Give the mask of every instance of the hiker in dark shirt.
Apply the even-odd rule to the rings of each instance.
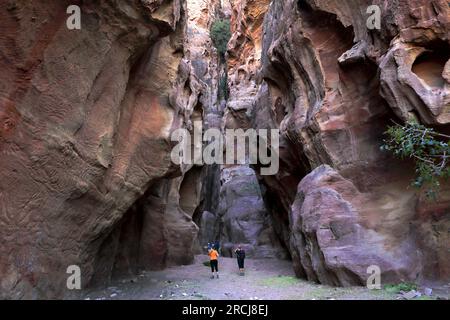
[[[244,276],[244,268],[245,254],[245,250],[242,249],[241,245],[239,245],[235,252],[237,259],[239,269],[241,277],[242,276]]]

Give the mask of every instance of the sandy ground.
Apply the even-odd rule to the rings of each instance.
[[[172,267],[163,271],[149,272],[144,272],[135,277],[125,278],[115,281],[108,288],[95,288],[82,292],[82,298],[92,300],[128,299],[143,300],[306,300],[349,300],[360,299],[364,300],[399,299],[399,295],[382,290],[370,290],[361,287],[343,288],[336,288],[308,282],[294,277],[291,262],[279,260],[258,260],[246,259],[246,276],[239,276],[236,260],[228,258],[220,258],[219,263],[220,279],[210,279],[210,269],[203,264],[209,258],[205,256],[197,256],[194,264],[187,266]],[[445,297],[449,297],[449,287],[439,289],[440,294]],[[427,299],[437,298],[433,296]]]

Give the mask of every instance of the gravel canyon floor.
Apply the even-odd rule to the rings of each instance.
[[[363,287],[337,288],[324,285],[320,285],[295,278],[291,261],[273,259],[247,260],[246,275],[242,277],[238,273],[235,259],[225,258],[220,259],[220,279],[210,279],[209,268],[203,264],[208,260],[207,256],[196,256],[195,263],[191,265],[174,267],[162,271],[144,272],[136,277],[123,278],[114,282],[108,288],[96,288],[84,291],[82,297],[88,300],[126,300],[130,299],[141,300],[355,300],[390,300],[401,299],[400,295],[384,290],[369,290]],[[417,299],[425,299],[448,298],[450,294],[450,286],[435,289],[436,294],[431,297]]]

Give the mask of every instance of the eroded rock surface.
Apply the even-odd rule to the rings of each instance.
[[[146,199],[145,203],[158,212],[173,212],[166,217],[171,230],[166,238],[155,234],[143,241],[149,245],[136,252],[142,225],[142,210],[134,214],[131,206],[151,192],[150,188],[175,175],[180,175],[188,170],[177,168],[170,161],[170,134],[173,129],[188,125],[195,106],[188,103],[175,103],[169,99],[173,91],[182,91],[191,73],[190,65],[182,62],[186,22],[186,7],[181,1],[103,1],[82,4],[82,30],[68,30],[66,26],[68,1],[47,1],[40,3],[5,1],[0,5],[2,32],[0,37],[2,77],[0,90],[1,104],[0,160],[2,169],[0,173],[0,238],[1,242],[0,291],[2,297],[25,298],[52,298],[66,294],[67,267],[74,264],[81,268],[83,286],[99,277],[108,278],[117,270],[129,270],[142,264],[146,267],[161,263],[161,267],[176,262],[189,262],[192,257],[189,243],[197,227],[182,213],[177,214],[178,205],[170,192],[161,195],[172,208],[160,208]],[[163,247],[169,246],[167,238],[185,242],[189,250],[167,254],[163,261],[155,261],[151,259],[164,253]],[[183,231],[187,238],[181,239],[170,235],[174,233],[183,236]]]
[[[416,250],[416,244],[413,236],[404,225],[412,219],[410,214],[399,215],[411,200],[411,196],[406,196],[400,203],[400,194],[397,199],[398,204],[392,203],[389,212],[391,221],[387,221],[386,211],[381,211],[379,199],[371,199],[369,194],[360,192],[352,182],[344,178],[329,166],[321,166],[305,177],[299,185],[295,201],[292,206],[290,226],[291,230],[291,247],[296,274],[321,283],[346,286],[366,284],[368,266],[377,265],[383,273],[383,281],[387,283],[393,281],[413,279],[420,273],[422,254]],[[410,212],[413,213],[413,207],[409,206]],[[380,217],[386,220],[380,223]]]
[[[218,213],[220,217],[221,227],[221,251],[224,256],[232,256],[234,249],[240,244],[246,250],[246,254],[250,257],[259,258],[285,258],[286,255],[280,244],[272,227],[272,222],[269,213],[266,208],[261,190],[254,170],[247,166],[237,166],[233,167],[222,169],[220,199]]]
[[[431,225],[443,231],[449,223],[448,196],[444,191],[436,204],[424,204],[423,195],[409,186],[415,172],[411,163],[398,161],[380,151],[384,132],[391,120],[405,121],[413,117],[426,124],[446,124],[448,115],[448,30],[449,8],[446,1],[413,1],[397,5],[389,1],[375,1],[381,8],[381,30],[369,30],[366,25],[368,1],[288,1],[272,2],[265,17],[262,56],[261,79],[251,118],[255,128],[279,128],[283,136],[281,144],[281,169],[277,176],[264,178],[274,217],[279,234],[289,245],[298,276],[334,285],[362,284],[367,279],[366,268],[371,265],[380,265],[383,281],[417,281],[429,277],[440,279],[448,278],[449,261],[447,232],[432,234],[426,231]],[[325,164],[333,168],[333,174],[324,169],[315,169]],[[428,206],[427,215],[420,209]],[[333,225],[337,226],[337,234],[333,234]],[[432,262],[427,254],[438,258]],[[299,182],[297,193],[293,191]]]

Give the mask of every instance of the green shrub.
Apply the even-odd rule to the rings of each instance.
[[[390,293],[394,293],[396,294],[402,292],[400,291],[407,292],[418,289],[417,285],[413,283],[409,283],[403,282],[405,283],[393,284],[388,284],[384,286],[384,290]]]
[[[212,41],[218,52],[223,62],[225,59],[225,54],[227,50],[227,46],[231,37],[230,20],[216,20],[212,25],[210,33]]]
[[[204,264],[203,265],[207,267],[211,267],[210,261],[206,261],[202,263]]]
[[[415,300],[436,300],[436,299],[435,297],[425,296],[427,295],[423,295],[421,296],[416,298]]]
[[[428,198],[436,198],[438,192],[440,188],[440,179],[449,179],[450,175],[449,161],[450,159],[450,145],[449,147],[450,136],[435,132],[434,129],[426,127],[416,122],[411,121],[403,125],[396,124],[389,127],[385,134],[388,137],[384,140],[384,144],[381,149],[390,151],[397,157],[402,159],[409,158],[414,160],[416,165],[416,178],[412,185],[418,188],[427,187],[426,193]]]

